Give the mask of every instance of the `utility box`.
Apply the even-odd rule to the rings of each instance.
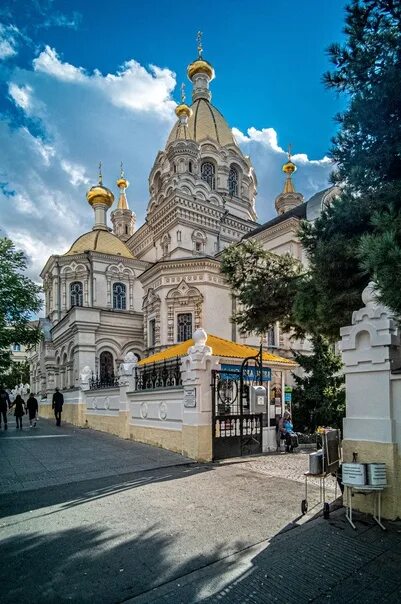
[[[265,386],[256,386],[252,385],[254,386],[250,386],[250,413],[258,414],[259,413],[267,413],[267,392]]]
[[[368,484],[372,486],[379,487],[387,487],[386,467],[385,463],[367,463],[367,470]]]

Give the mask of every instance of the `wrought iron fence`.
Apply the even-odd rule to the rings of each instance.
[[[114,374],[99,377],[98,375],[94,376],[93,373],[89,382],[90,390],[103,389],[111,388],[115,388],[119,386],[119,382],[118,378]]]
[[[146,390],[160,388],[173,388],[182,385],[181,370],[181,362],[178,357],[171,361],[165,361],[161,363],[155,363],[135,368],[135,374],[136,390]]]

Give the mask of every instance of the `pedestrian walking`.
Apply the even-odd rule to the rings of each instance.
[[[22,430],[22,418],[25,413],[24,411],[25,405],[24,401],[20,395],[17,395],[15,399],[14,404],[15,409],[14,411],[14,415],[16,418],[16,428]]]
[[[59,388],[55,388],[57,389],[53,395],[52,404],[52,408],[54,411],[55,416],[56,420],[56,426],[60,426],[61,424],[61,416],[64,400],[63,394],[59,391]]]
[[[30,427],[36,427],[36,418],[38,411],[38,402],[33,393],[30,393],[29,397],[26,404],[28,413],[29,415]]]
[[[0,389],[0,430],[1,428],[1,422],[3,418],[4,427],[4,430],[7,430],[7,413],[10,406],[10,400],[9,395],[5,389],[1,386]]]

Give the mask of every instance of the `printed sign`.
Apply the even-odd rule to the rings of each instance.
[[[196,406],[196,388],[187,388],[185,389],[184,390],[184,407],[189,408],[197,407]]]
[[[221,370],[220,375],[222,379],[229,380],[235,380],[239,379],[240,375],[240,366],[232,364],[221,364]],[[244,375],[243,373],[244,380],[255,381],[259,381],[260,377],[260,371],[258,367],[252,366],[244,369]],[[262,367],[262,382],[266,382],[271,381],[271,369],[268,367]]]

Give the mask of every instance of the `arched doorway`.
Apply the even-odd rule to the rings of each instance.
[[[114,376],[114,368],[113,355],[108,351],[103,351],[100,355],[100,381],[106,381],[111,380]]]

